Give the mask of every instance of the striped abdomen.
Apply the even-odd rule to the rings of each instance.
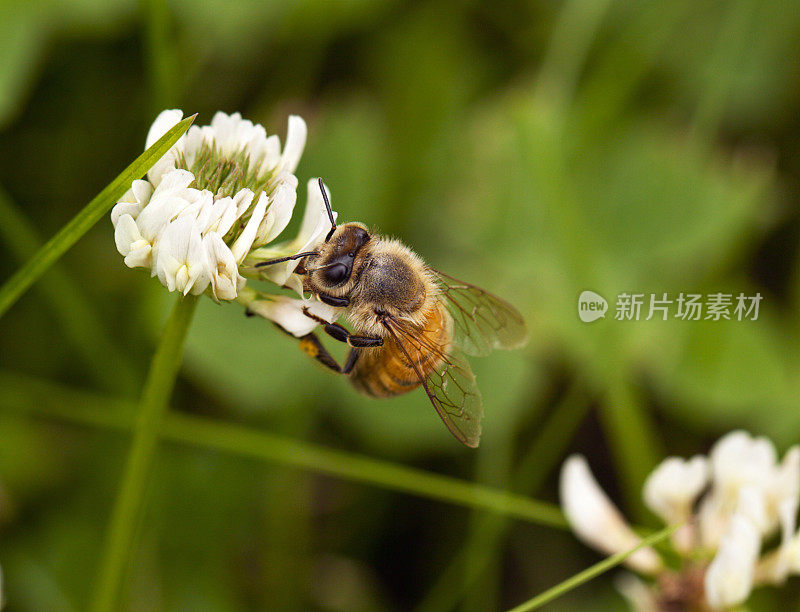
[[[358,349],[360,354],[350,377],[353,384],[358,390],[374,397],[385,397],[403,394],[417,388],[421,383],[409,357],[415,362],[423,377],[427,377],[441,362],[441,355],[446,354],[450,343],[449,317],[440,303],[431,312],[422,328],[408,334],[419,341],[400,336],[405,353],[391,334],[384,338],[384,345],[376,348]],[[437,348],[435,352],[425,346]]]

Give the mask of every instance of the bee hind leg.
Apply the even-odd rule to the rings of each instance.
[[[336,360],[322,344],[317,336],[312,332],[300,338],[300,347],[303,352],[334,371],[345,375],[350,373],[355,365],[358,357],[358,351],[351,349],[344,367],[340,366]]]

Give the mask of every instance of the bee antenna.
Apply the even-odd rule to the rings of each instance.
[[[260,262],[255,264],[255,267],[262,267],[279,263],[301,259],[308,256],[318,255],[317,251],[311,251],[307,252],[303,252],[295,254],[290,256],[273,259]]]
[[[326,237],[325,242],[329,241],[331,237],[335,231],[337,227],[334,218],[332,210],[326,191],[322,177],[318,177],[318,182],[322,195],[326,208],[329,219],[331,224],[331,228]]]

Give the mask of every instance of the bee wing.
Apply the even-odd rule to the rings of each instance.
[[[466,446],[474,448],[478,446],[481,434],[482,404],[481,396],[474,376],[468,363],[461,352],[456,349],[445,351],[440,347],[426,340],[425,336],[403,321],[388,316],[383,323],[414,369],[426,393],[437,412],[451,433]],[[423,365],[411,357],[411,353],[429,358],[432,353],[438,360],[438,366],[425,377]]]
[[[470,355],[485,355],[497,348],[506,349],[519,348],[527,342],[528,334],[524,319],[516,309],[504,300],[480,288],[429,268],[439,285],[442,299],[453,321],[454,342]]]

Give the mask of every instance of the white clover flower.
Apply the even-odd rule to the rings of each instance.
[[[271,319],[296,336],[306,335],[318,324],[303,314],[303,309],[332,322],[341,311],[310,300],[271,296],[245,287],[247,279],[266,280],[294,289],[303,297],[302,280],[294,271],[300,261],[292,260],[261,268],[256,265],[268,259],[287,257],[309,250],[323,240],[331,225],[317,181],[309,181],[308,202],[298,236],[277,245],[270,244],[283,232],[290,220],[297,200],[295,171],[305,146],[307,131],[304,121],[298,116],[289,116],[286,141],[282,152],[278,136],[267,136],[264,127],[241,118],[239,114],[216,113],[208,126],[192,126],[150,170],[146,180],[136,180],[110,213],[117,247],[127,266],[149,269],[169,291],[198,295],[206,292],[217,301],[239,301],[252,313]],[[148,148],[183,117],[181,110],[165,110],[157,117],[145,140]]]
[[[217,300],[234,300],[246,282],[240,271],[241,264],[251,251],[265,245],[283,231],[290,220],[296,197],[297,179],[293,174],[304,148],[307,130],[302,119],[293,115],[289,119],[286,143],[282,153],[277,135],[268,137],[263,127],[241,118],[240,114],[229,115],[219,112],[208,126],[192,126],[150,170],[146,180],[137,180],[110,213],[117,247],[127,266],[149,268],[170,291],[198,294],[208,291]],[[147,148],[183,118],[180,110],[168,110],[161,113],[150,128],[146,141]]]
[[[641,542],[641,538],[635,534],[625,521],[619,511],[608,498],[594,478],[584,457],[579,455],[573,455],[566,460],[562,468],[560,483],[560,491],[561,503],[568,521],[574,532],[587,543],[608,555],[626,551],[636,546]],[[646,574],[656,573],[662,566],[661,560],[652,548],[645,547],[630,555],[625,562],[629,567]]]
[[[800,447],[791,448],[780,463],[774,445],[764,438],[754,438],[744,431],[735,431],[723,437],[712,448],[708,457],[696,456],[688,460],[672,457],[665,460],[646,479],[643,491],[644,503],[666,523],[679,527],[672,537],[674,550],[682,560],[679,569],[668,569],[654,549],[644,549],[648,553],[644,558],[634,559],[640,550],[629,558],[627,565],[653,582],[644,582],[630,576],[620,579],[616,585],[634,610],[642,611],[672,608],[728,610],[745,603],[754,585],[780,584],[790,575],[800,574],[800,531],[796,530],[798,508],[800,504]],[[561,501],[567,520],[579,538],[603,552],[610,554],[632,549],[640,541],[596,482],[582,456],[572,456],[564,463],[561,476]],[[762,554],[762,545],[780,527],[781,544]]]

